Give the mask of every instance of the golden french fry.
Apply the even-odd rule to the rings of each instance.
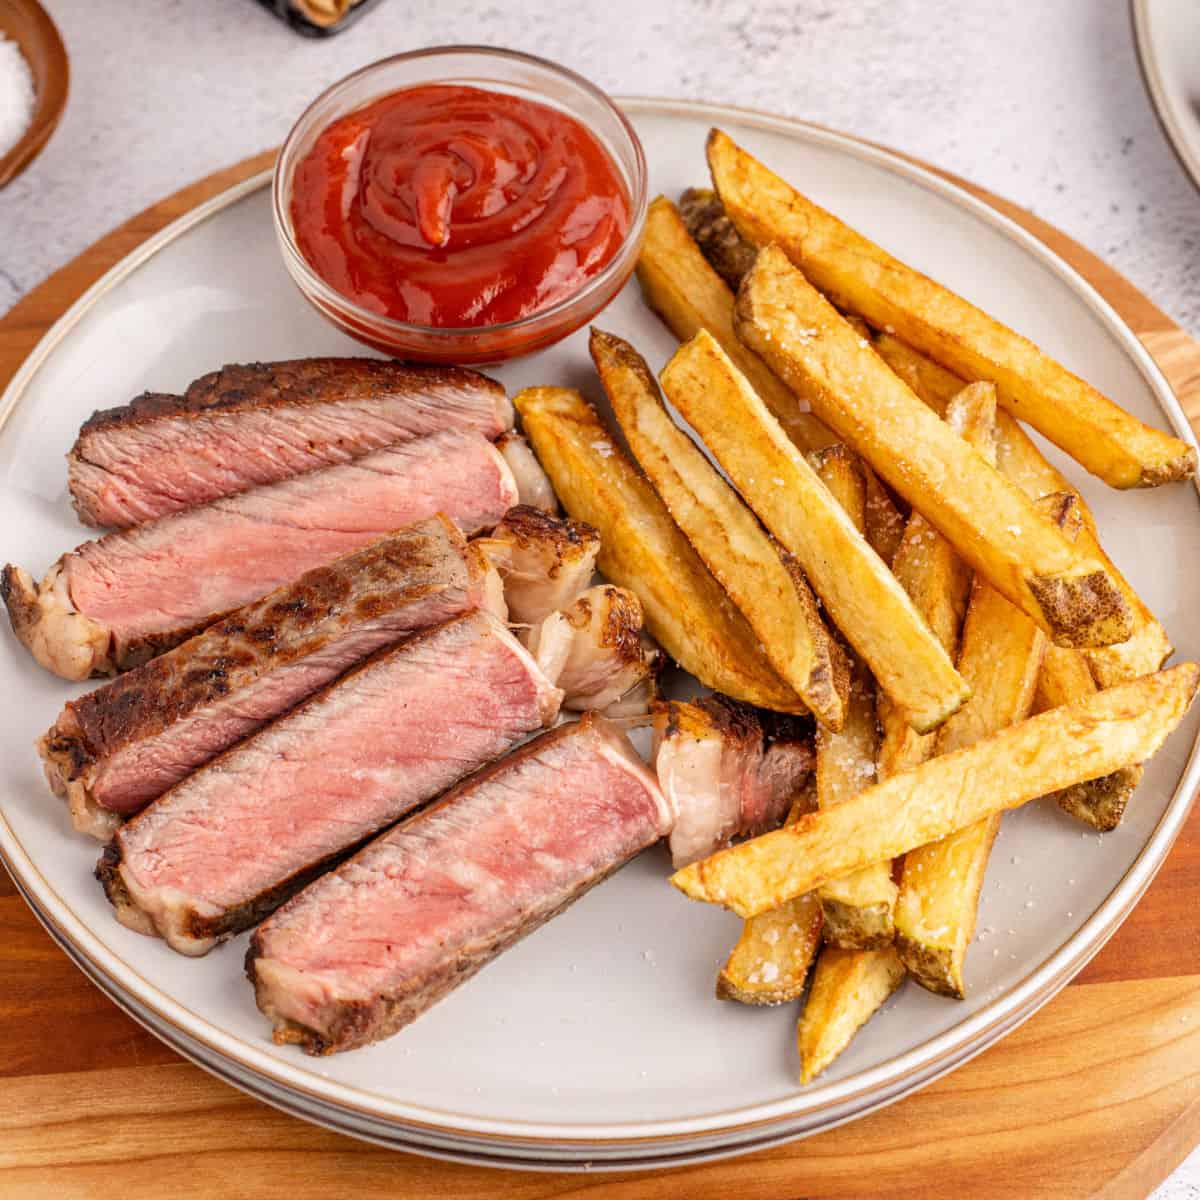
[[[766,532],[724,478],[666,412],[658,386],[644,360],[626,341],[594,329],[590,340],[591,354],[614,412],[632,452],[680,529],[748,622],[777,674],[790,685],[822,723],[838,729],[843,721],[850,674],[845,654],[825,627],[804,577],[788,570]]]
[[[915,510],[911,513],[893,563],[893,571],[951,657],[957,659],[960,633],[971,589],[972,573],[945,539]],[[902,710],[881,695],[878,708],[881,738],[877,762],[880,780],[924,762],[934,751],[936,733],[920,734],[912,728]],[[989,463],[994,460],[996,410],[995,389],[985,383],[963,386],[943,411],[949,426],[982,454]]]
[[[560,388],[528,388],[513,400],[523,419],[525,432],[569,515],[595,526],[603,539],[597,565],[610,582],[632,590],[642,602],[648,631],[681,666],[709,687],[755,705],[786,712],[806,712],[802,701],[771,668],[752,630],[696,554],[647,481],[634,468],[587,401],[576,391]]]
[[[868,542],[885,564],[891,567],[903,536],[906,520],[889,493],[872,470],[863,463],[866,491],[865,516],[865,535]]]
[[[859,534],[865,537],[866,523],[866,472],[860,459],[844,444],[839,443],[806,454],[806,459],[818,477],[845,511]]]
[[[921,985],[934,992],[961,998],[965,995],[964,970],[966,954],[974,934],[979,895],[1001,816],[997,812],[939,841],[916,848],[906,855],[895,915],[897,948],[907,969]],[[1046,641],[1044,634],[1023,614],[985,583],[976,578],[962,634],[958,668],[973,684],[972,699],[938,733],[936,753],[947,753],[970,746],[1030,715]],[[1039,500],[1039,507],[1055,520],[1065,521],[1075,499],[1067,492]]]
[[[869,671],[860,659],[854,656],[845,723],[840,731],[819,728],[816,738],[815,797],[817,808],[829,808],[852,796],[874,780],[878,732],[875,714],[876,688]],[[887,864],[878,864],[819,889],[824,920],[823,935],[826,942],[848,948],[863,948],[888,944],[892,938],[891,912],[897,890]],[[860,533],[865,532],[866,480],[861,461],[842,444],[809,454],[808,461]]]
[[[1079,703],[1030,718],[963,749],[936,758],[870,788],[843,804],[801,818],[798,822],[716,854],[674,873],[672,883],[691,898],[724,905],[746,918],[873,863],[891,859],[1041,796],[1149,759],[1183,718],[1200,682],[1200,665],[1186,663],[1095,694]]]
[[[767,366],[735,336],[733,325],[734,294],[706,259],[686,229],[676,208],[661,195],[651,203],[647,216],[645,235],[636,272],[646,302],[682,342],[704,328],[718,341],[798,447],[806,452],[838,441],[808,410],[808,405],[775,376]]]
[[[1073,649],[1049,645],[1046,650],[1036,692],[1034,710],[1040,712],[1072,703],[1094,693],[1098,690],[1083,653]]]
[[[763,249],[737,296],[736,329],[787,382],[802,380],[811,389],[815,411],[941,532],[963,559],[1063,645],[1105,645],[1128,637],[1133,630],[1129,607],[1101,562],[1077,549],[1033,509],[1030,501],[927,408],[846,323],[776,246]]]
[[[1102,561],[1131,609],[1134,625],[1132,636],[1125,642],[1084,651],[1093,677],[1102,688],[1160,670],[1173,651],[1167,632],[1108,557],[1098,542],[1094,518],[1079,492],[1047,460],[1020,424],[1009,413],[1001,411],[997,418],[997,467],[1031,499],[1055,492],[1071,492],[1078,498],[1084,525],[1077,542],[1083,550]],[[950,399],[963,384],[960,379],[890,335],[881,333],[874,339],[875,350],[925,403],[941,414]]]
[[[754,1005],[772,1005],[795,999],[803,992],[809,969],[821,943],[822,914],[818,898],[813,894],[796,898],[786,904],[744,922],[742,934],[718,976],[716,987],[716,997]],[[816,807],[815,784],[811,777],[791,804],[788,820],[793,821]]]
[[[904,264],[799,193],[717,129],[710,132],[707,152],[714,183],[727,213],[740,233],[753,244],[776,245],[841,309],[861,315],[875,328],[887,330],[968,380],[990,380],[996,384],[1001,403],[1113,487],[1154,486],[1193,475],[1197,456],[1187,443],[1144,424],[1019,335],[946,288]],[[828,425],[833,421],[818,409]]]
[[[811,963],[821,943],[822,915],[820,902],[814,893],[798,897],[777,908],[745,921],[742,934],[718,976],[716,988],[716,997],[754,1005],[774,1005],[798,998],[803,992]]]
[[[845,1049],[859,1029],[899,987],[905,977],[905,969],[893,947],[869,951],[854,951],[826,945],[818,958],[810,991],[796,1032],[801,1068],[801,1083],[808,1083],[824,1070]]]
[[[833,622],[870,667],[880,686],[908,712],[915,726],[925,730],[936,726],[961,704],[967,693],[945,652],[889,570],[872,550],[803,456],[790,441],[737,368],[707,331],[702,331],[678,350],[660,376],[667,396],[707,444],[743,497],[785,549],[796,558]]]
[[[840,732],[819,728],[816,737],[816,794],[818,810],[826,810],[852,798],[875,781],[878,738],[875,709],[875,688],[869,672],[859,660],[855,660],[844,726]],[[871,949],[891,942],[893,935],[892,911],[897,892],[889,862],[880,862],[826,884],[818,890],[825,921],[824,940],[844,948]]]
[[[719,198],[711,189],[689,188],[681,195],[679,214],[687,231],[711,266],[734,292],[752,265],[758,248],[743,239],[727,216]],[[865,536],[868,542],[884,562],[890,566],[903,535],[906,521],[887,490],[872,471],[860,461],[866,484]],[[810,438],[792,438],[803,449],[811,451]],[[787,430],[787,423],[765,395],[768,405]],[[861,332],[868,337],[870,332],[863,323]],[[822,426],[822,431],[827,440],[833,437]],[[742,352],[751,353],[737,343]],[[731,347],[722,343],[728,353]]]

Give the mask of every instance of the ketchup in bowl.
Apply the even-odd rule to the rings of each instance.
[[[335,120],[321,132],[295,167],[289,207],[296,245],[311,267],[326,283],[364,309],[397,321],[437,328],[483,327],[515,321],[560,303],[602,270],[620,250],[630,226],[630,200],[620,170],[597,138],[584,125],[562,111],[520,96],[456,84],[427,84],[393,92]]]

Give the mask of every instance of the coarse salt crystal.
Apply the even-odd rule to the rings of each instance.
[[[35,104],[35,90],[31,69],[17,44],[0,33],[0,156],[7,154],[24,135],[32,120]]]

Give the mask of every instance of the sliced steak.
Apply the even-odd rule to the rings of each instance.
[[[97,412],[84,424],[68,458],[69,489],[77,512],[86,524],[123,528],[318,467],[344,462],[398,441],[451,428],[473,430],[491,439],[512,428],[514,414],[501,385],[475,372],[457,367],[426,367],[362,358],[317,358],[284,362],[228,366],[195,381],[183,396],[147,393],[125,406]]]
[[[382,653],[184,780],[118,831],[97,870],[122,922],[145,933],[157,933],[182,954],[204,954],[218,941],[250,927],[340,856],[554,719],[562,694],[545,680],[527,652],[492,615],[480,612],[443,624]]]
[[[26,572],[7,566],[0,584],[15,632],[44,666],[67,678],[80,679],[130,668],[175,645],[225,615],[316,566],[353,551],[402,526],[442,511],[467,534],[494,526],[517,498],[512,474],[496,448],[479,433],[448,431],[394,445],[342,465],[322,468],[90,541],[58,561],[38,588]]]
[[[108,840],[124,816],[135,813],[196,768],[295,705],[374,652],[413,632],[489,605],[488,560],[444,517],[438,516],[399,531],[303,576],[240,610],[181,645],[66,706],[38,746],[52,790],[67,799],[77,828]]]
[[[590,714],[580,722],[559,726],[463,783],[432,806],[376,840],[288,904],[255,933],[246,959],[260,1010],[274,1022],[277,1042],[297,1042],[313,1054],[356,1048],[396,1032],[521,937],[533,931],[670,829],[672,815],[655,781],[622,733],[603,719]]]
[[[756,836],[779,826],[814,766],[811,722],[801,718],[761,711],[718,694],[693,703],[671,701],[654,705],[655,763],[660,783],[680,815],[669,840],[674,863],[678,868],[711,854],[739,836]]]

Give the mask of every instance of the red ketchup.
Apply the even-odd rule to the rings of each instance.
[[[629,224],[629,197],[617,166],[593,134],[567,114],[520,97],[459,85],[428,85],[391,93],[329,125],[295,169],[291,210],[296,242],[312,268],[332,287],[366,309],[405,322],[442,328],[487,326],[512,321],[552,306],[575,292],[609,262],[620,247]]]

